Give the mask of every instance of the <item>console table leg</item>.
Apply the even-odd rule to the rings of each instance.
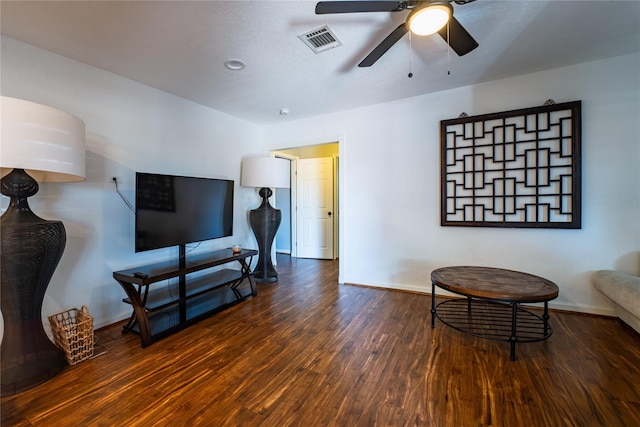
[[[246,260],[247,259],[244,259],[238,260],[241,265],[241,270],[243,274],[247,274],[253,298],[254,297],[258,295],[257,291],[256,282],[254,276],[251,272],[250,266],[253,257],[250,257],[248,264]]]
[[[133,284],[119,280],[117,280],[124,290],[132,304],[134,311],[133,315],[138,323],[139,332],[141,339],[142,347],[146,347],[151,344],[151,332],[148,319],[143,302],[139,294],[136,290]],[[145,295],[145,301],[146,299],[146,293]]]
[[[132,312],[132,313],[126,325],[124,325],[122,330],[122,334],[125,334],[132,331],[136,324],[136,319],[135,312]]]
[[[132,313],[127,324],[123,328],[122,333],[125,334],[134,330],[132,329],[137,325],[137,320],[135,310],[132,310]],[[146,306],[146,303],[148,295],[149,287],[145,286],[143,291],[143,286],[138,284],[137,287],[137,293],[141,298],[142,302],[141,303],[143,307]]]
[[[512,329],[510,339],[510,360],[513,361],[515,360],[515,347],[517,340],[517,303],[513,302],[512,305]]]
[[[248,278],[250,285],[253,297],[257,296],[258,293],[257,290],[255,279],[253,275],[254,274],[252,274],[248,276]]]
[[[242,296],[240,292],[237,288],[240,284],[242,281],[242,279],[238,280],[236,280],[227,286],[232,290],[237,300],[240,301],[242,298]]]

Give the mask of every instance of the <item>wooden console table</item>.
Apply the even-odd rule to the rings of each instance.
[[[465,266],[439,268],[431,273],[432,291],[431,327],[435,328],[435,318],[440,319],[444,324],[462,332],[488,339],[510,343],[510,359],[515,361],[515,343],[520,342],[530,342],[539,341],[549,338],[552,332],[548,322],[548,302],[558,296],[558,286],[547,279],[526,273],[496,268]],[[447,300],[436,305],[435,300],[435,286],[466,297]],[[539,316],[518,306],[522,303],[539,303],[544,302],[543,316]]]
[[[139,332],[142,347],[146,347],[161,338],[178,331],[204,318],[257,294],[256,284],[250,266],[252,257],[258,254],[257,250],[242,249],[239,253],[235,253],[229,248],[208,253],[198,254],[186,259],[183,248],[178,260],[153,264],[114,272],[113,277],[122,287],[127,295],[122,301],[133,306],[133,311],[129,320],[122,332]],[[173,278],[178,278],[178,295],[172,295],[168,286],[154,286],[150,292],[150,285]],[[217,269],[211,272],[202,272],[235,261],[240,262],[241,270],[225,269]],[[249,290],[242,289],[243,282],[249,284]]]

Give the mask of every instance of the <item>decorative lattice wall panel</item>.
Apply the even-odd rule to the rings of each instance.
[[[521,227],[534,228],[581,228],[581,101],[560,104],[548,103],[544,106],[441,121],[441,225],[448,226]]]

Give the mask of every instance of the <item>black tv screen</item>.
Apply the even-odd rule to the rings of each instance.
[[[233,200],[234,182],[230,180],[201,178],[144,173],[138,172],[136,178],[135,252],[139,252],[229,236],[233,235]]]

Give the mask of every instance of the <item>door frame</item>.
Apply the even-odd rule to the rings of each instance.
[[[294,156],[283,152],[274,152],[273,155],[277,158],[281,158],[290,160],[290,177],[291,175],[290,184],[290,208],[289,212],[290,218],[289,222],[291,230],[290,229],[291,247],[291,257],[297,257],[297,244],[293,243],[297,241],[297,215],[295,215],[293,211],[297,211],[297,202],[296,198],[297,190],[297,164],[298,156]]]
[[[344,197],[344,174],[342,166],[345,164],[345,139],[344,134],[338,134],[335,136],[319,138],[306,141],[284,142],[265,146],[264,149],[276,157],[286,158],[291,160],[292,168],[292,174],[297,166],[296,162],[297,156],[288,155],[279,151],[284,150],[336,143],[338,144],[338,155],[334,157],[334,215],[336,215],[337,226],[334,226],[334,258],[338,259],[339,276],[338,281],[343,284],[342,275],[346,264],[345,241],[345,227],[341,212],[345,210],[347,202]],[[291,179],[292,183],[291,193],[292,197],[291,206],[291,237],[292,241],[291,256],[293,257],[297,256],[294,242],[296,226],[295,217],[293,213],[295,206],[295,179]]]

